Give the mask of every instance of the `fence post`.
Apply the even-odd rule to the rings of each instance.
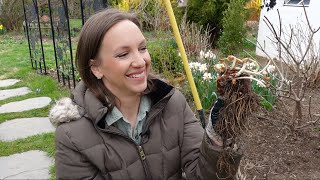
[[[72,85],[74,88],[76,84],[75,77],[73,59],[71,39],[70,28],[67,0],[48,0],[50,16],[53,42],[54,50],[56,65],[56,70],[59,83],[62,80],[63,85],[66,85],[66,80],[70,89],[71,85],[70,81],[72,81]]]
[[[32,0],[30,7],[27,10],[25,1],[23,0],[24,17],[25,17],[26,30],[28,39],[29,52],[32,66],[33,69],[36,69],[36,71],[40,70],[40,73],[43,74],[43,70],[44,70],[44,74],[47,74],[43,46],[41,30],[39,15],[37,2],[36,0]],[[39,64],[39,69],[38,67]]]

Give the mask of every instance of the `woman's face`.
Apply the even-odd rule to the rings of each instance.
[[[108,30],[103,39],[98,56],[100,63],[97,65],[90,66],[92,71],[96,77],[101,77],[104,84],[111,92],[117,96],[138,95],[146,89],[147,85],[147,80],[150,70],[151,59],[146,46],[146,41],[142,33],[136,24],[128,20],[124,20],[116,24]]]

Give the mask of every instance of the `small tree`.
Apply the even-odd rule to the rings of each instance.
[[[290,122],[284,123],[289,126],[292,131],[314,124],[320,120],[319,114],[314,114],[310,111],[311,101],[311,97],[309,97],[308,123],[302,124],[303,116],[302,105],[303,107],[302,101],[307,98],[306,93],[307,87],[319,87],[320,79],[320,44],[314,40],[316,33],[320,32],[320,27],[313,27],[308,18],[305,8],[303,9],[307,24],[303,24],[300,22],[295,25],[290,25],[287,31],[287,27],[283,27],[280,14],[278,9],[278,16],[279,22],[272,22],[265,16],[263,20],[267,25],[272,34],[270,38],[277,49],[278,53],[277,59],[280,61],[277,67],[278,72],[279,84],[276,88],[276,90],[280,100],[283,99],[291,100],[294,104],[294,109],[291,111],[287,111],[288,107],[285,107],[287,113],[292,117]],[[262,44],[258,43],[257,47],[261,50],[268,56],[270,61],[274,61],[268,54]],[[279,24],[279,26],[274,25]]]
[[[223,26],[223,31],[218,43],[218,46],[222,53],[226,55],[231,54],[237,54],[243,47],[243,43],[245,39],[246,32],[245,23],[247,17],[247,13],[245,7],[245,1],[243,0],[231,0],[226,10],[223,14],[224,16],[222,20]]]

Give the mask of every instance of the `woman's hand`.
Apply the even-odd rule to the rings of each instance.
[[[222,149],[223,144],[223,140],[222,139],[214,130],[215,125],[216,125],[219,120],[218,118],[219,116],[219,112],[222,107],[223,107],[224,103],[223,99],[220,97],[218,97],[218,98],[214,104],[210,112],[209,121],[208,126],[207,124],[206,130],[207,134],[211,140],[212,144],[217,146]]]
[[[218,97],[218,98],[214,104],[210,112],[210,117],[209,117],[212,124],[212,128],[214,128],[218,121],[219,114],[219,110],[223,107],[224,103],[223,99],[220,97]]]

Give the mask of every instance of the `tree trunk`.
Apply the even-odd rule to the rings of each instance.
[[[297,126],[300,126],[301,125],[302,115],[302,111],[301,102],[300,100],[296,100],[295,103],[294,113],[292,123],[293,127],[297,127],[296,126],[295,122],[297,122]]]

